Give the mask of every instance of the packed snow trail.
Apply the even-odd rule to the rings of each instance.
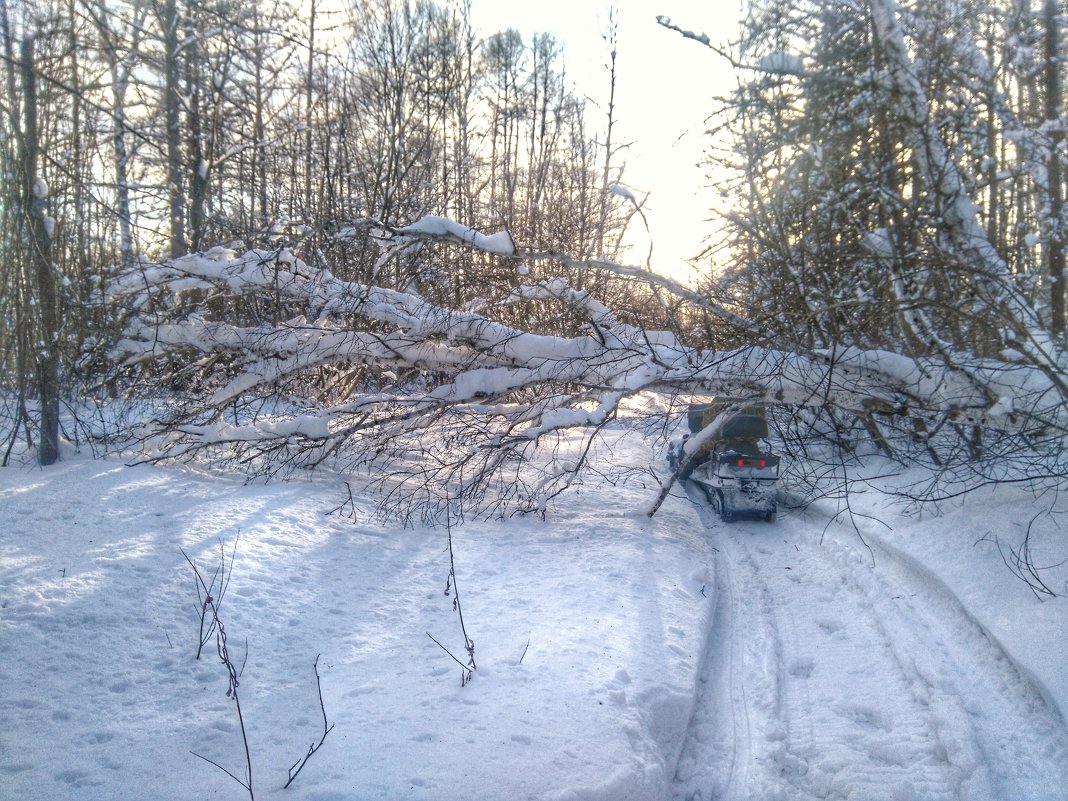
[[[856,534],[787,514],[776,526],[753,521],[726,525],[706,509],[705,521],[716,549],[717,607],[690,731],[676,773],[675,798],[681,801],[852,799],[859,801],[1012,801],[1068,799],[1068,732],[1058,713],[948,591],[920,567],[908,564],[869,540],[870,550]]]

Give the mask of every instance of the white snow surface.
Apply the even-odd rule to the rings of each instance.
[[[1063,529],[1064,501],[1053,516],[1041,514],[1051,502],[1008,486],[975,495],[937,515],[908,516],[877,494],[856,496],[853,503],[875,516],[856,533],[823,507],[781,512],[778,523],[720,523],[694,493],[674,492],[651,521],[637,512],[657,489],[653,480],[621,482],[617,467],[648,465],[661,471],[659,453],[633,434],[597,454],[605,471],[559,499],[546,517],[472,522],[453,528],[457,588],[478,669],[463,687],[459,667],[427,634],[466,659],[452,595],[444,595],[450,560],[445,528],[406,528],[379,523],[354,480],[355,521],[327,514],[349,496],[341,478],[322,474],[266,487],[172,468],[93,460],[68,450],[57,466],[0,469],[0,798],[47,800],[247,798],[239,784],[192,751],[244,776],[242,732],[212,643],[197,662],[199,603],[180,546],[209,574],[238,540],[231,578],[220,605],[230,650],[243,665],[239,688],[258,799],[538,799],[604,801],[635,799],[1063,799],[1068,797],[1066,598],[1040,601],[1006,570],[991,539],[1015,544],[1033,516],[1032,541],[1041,550]],[[318,654],[324,707],[333,729],[288,791],[287,771],[323,734],[313,664]]]
[[[759,61],[759,69],[764,72],[785,75],[801,75],[804,70],[804,61],[802,56],[796,54],[781,52],[772,52],[761,57]]]
[[[421,233],[443,236],[451,236],[476,248],[487,252],[505,255],[512,255],[517,249],[508,231],[501,231],[491,234],[484,234],[446,217],[434,215],[426,215],[410,225],[397,230],[398,234]]]
[[[49,186],[46,180],[43,176],[38,175],[35,178],[32,185],[31,190],[35,198],[44,199],[49,196]]]
[[[607,187],[607,191],[612,194],[638,205],[638,201],[634,193],[630,187],[620,183],[612,182]]]

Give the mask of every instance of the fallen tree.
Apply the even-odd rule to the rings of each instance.
[[[849,347],[803,351],[777,349],[735,311],[668,279],[611,262],[585,262],[517,248],[506,234],[486,236],[439,217],[381,233],[382,260],[441,241],[472,248],[521,264],[554,260],[582,270],[607,270],[709,314],[751,345],[720,350],[688,344],[678,335],[627,323],[593,296],[557,278],[519,284],[477,310],[444,308],[408,292],[337,279],[328,269],[313,267],[285,249],[238,254],[220,250],[137,267],[116,278],[109,295],[128,307],[127,330],[111,351],[115,360],[161,401],[158,415],[139,421],[131,431],[146,460],[206,458],[264,475],[324,464],[372,471],[391,510],[402,514],[433,508],[444,495],[492,513],[540,510],[583,471],[592,439],[607,425],[631,415],[629,398],[650,393],[661,395],[667,412],[694,395],[713,395],[741,404],[774,406],[786,444],[807,458],[814,438],[847,452],[861,437],[892,458],[922,459],[951,484],[997,480],[999,458],[1025,459],[1023,475],[1037,481],[1065,476],[1060,443],[1068,425],[1062,357],[1050,345],[993,359],[946,351],[923,357]],[[572,336],[546,335],[502,322],[503,312],[530,302],[566,311],[585,325]],[[240,325],[238,308],[254,316],[269,301],[273,320]],[[530,467],[538,448],[550,450],[552,469]],[[663,475],[662,498],[674,477]]]

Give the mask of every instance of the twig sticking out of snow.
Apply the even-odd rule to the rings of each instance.
[[[200,620],[199,643],[195,659],[200,660],[203,648],[211,638],[216,629],[217,615],[208,616],[209,606],[208,601],[212,601],[211,608],[217,613],[221,606],[232,574],[235,556],[240,536],[239,533],[235,538],[230,558],[229,566],[227,566],[223,543],[220,540],[220,563],[213,574],[210,583],[206,583],[193,562],[182,550],[183,555],[196,574],[196,588],[198,596],[198,609]],[[213,595],[218,580],[220,582],[218,592]]]
[[[327,736],[335,725],[328,723],[322,694],[321,681],[317,666],[321,654],[317,654],[313,667],[315,674],[321,712],[323,719],[323,733],[318,743],[311,744],[306,754],[289,768],[288,779],[283,789],[289,787],[314,753],[323,745]]]
[[[195,756],[215,766],[231,777],[247,791],[250,801],[254,801],[251,757],[248,739],[238,693],[240,672],[233,662],[228,651],[227,634],[218,612],[218,604],[208,590],[209,585],[205,581],[197,566],[184,550],[180,548],[181,553],[194,571],[198,587],[198,594],[203,590],[203,608],[210,611],[213,626],[216,632],[217,653],[227,672],[229,683],[227,694],[235,703],[245,754],[245,778],[241,779],[220,764],[195,752],[190,752]]]
[[[1064,564],[1063,560],[1055,564],[1036,565],[1031,542],[1032,528],[1039,515],[1035,515],[1028,524],[1026,533],[1017,547],[1004,546],[997,535],[989,532],[976,542],[991,541],[995,545],[1004,564],[1016,578],[1025,583],[1039,601],[1057,597],[1058,592],[1050,588],[1041,574],[1043,570],[1058,567]],[[1068,595],[1068,584],[1064,592]]]
[[[463,618],[456,578],[455,565],[452,537],[451,517],[448,504],[446,510],[446,525],[450,563],[450,570],[447,580],[444,595],[453,597],[453,607],[457,612],[461,629],[465,643],[465,649],[468,655],[468,660],[466,664],[459,659],[438,640],[426,631],[426,635],[462,667],[461,686],[465,686],[473,677],[476,667],[474,655],[475,647],[474,641],[468,636]]]

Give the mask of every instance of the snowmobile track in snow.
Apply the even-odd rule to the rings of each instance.
[[[925,570],[873,544],[870,552],[855,534],[788,514],[772,527],[764,523],[723,524],[706,506],[702,514],[716,549],[717,604],[689,734],[676,771],[675,798],[684,801],[794,799],[856,799],[860,801],[991,801],[1068,800],[1068,730],[1057,712],[951,594]]]

